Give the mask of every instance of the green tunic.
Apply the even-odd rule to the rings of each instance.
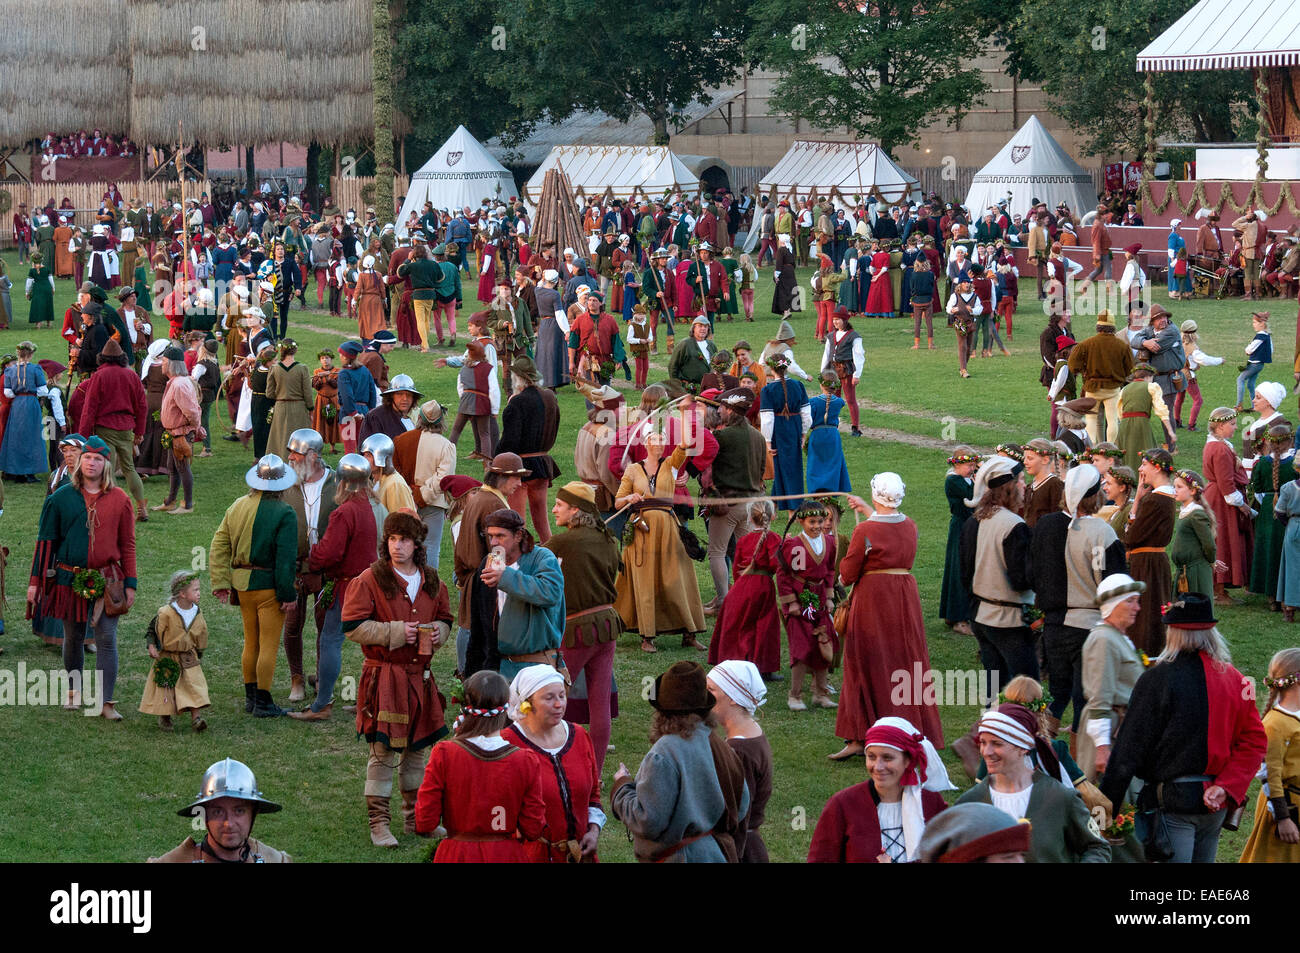
[[[51,284],[52,272],[49,266],[44,264],[39,268],[29,269],[28,276],[33,282],[31,293],[29,316],[29,323],[34,324],[53,321],[53,288]]]
[[[1184,579],[1186,583],[1186,591],[1200,593],[1208,597],[1213,596],[1213,564],[1216,557],[1215,531],[1208,513],[1203,506],[1197,505],[1188,512],[1180,512],[1169,548],[1169,555],[1172,563],[1175,589],[1175,593],[1183,591]]]
[[[43,225],[36,229],[34,235],[40,253],[43,259],[43,263],[52,268],[55,258],[54,227],[50,225]]]
[[[150,284],[148,280],[148,270],[145,260],[141,259],[136,264],[133,276],[133,284],[137,297],[137,308],[150,313],[153,309]]]
[[[895,313],[902,313],[910,310],[910,302],[904,304],[901,300],[902,279],[903,277],[902,270],[903,252],[897,249],[890,252],[889,278],[891,285]]]
[[[1255,542],[1248,591],[1267,595],[1270,600],[1275,599],[1281,561],[1281,554],[1285,527],[1274,518],[1273,510],[1277,495],[1276,490],[1297,477],[1294,461],[1294,452],[1289,452],[1279,462],[1276,482],[1274,478],[1274,457],[1267,455],[1258,458],[1252,471],[1250,490],[1255,496],[1258,513],[1255,522]]]
[[[1136,473],[1140,465],[1142,452],[1159,444],[1159,440],[1153,442],[1151,420],[1153,404],[1146,380],[1136,380],[1126,385],[1120,392],[1121,415],[1116,442],[1124,454],[1124,464]],[[1126,417],[1130,413],[1146,413],[1145,417]]]
[[[738,314],[738,297],[737,285],[734,278],[734,273],[740,268],[738,260],[731,258],[723,258],[719,260],[728,277],[729,287],[729,298],[723,301],[719,312],[734,315]]]
[[[838,289],[838,304],[846,308],[852,315],[858,312],[865,303],[857,300],[857,282],[849,279],[849,271],[848,260],[858,260],[859,256],[857,248],[848,248],[843,257],[842,273],[844,278]]]

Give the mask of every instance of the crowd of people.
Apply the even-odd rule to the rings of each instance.
[[[1300,504],[1282,385],[1254,380],[1271,358],[1267,312],[1258,312],[1241,383],[1259,416],[1238,456],[1233,407],[1211,412],[1203,476],[1172,467],[1184,391],[1215,361],[1196,347],[1196,330],[1154,305],[1120,333],[1108,312],[1077,346],[1062,304],[1040,339],[1052,409],[1049,435],[986,457],[958,447],[945,482],[951,512],[940,615],[978,644],[987,709],[952,747],[977,784],[948,807],[938,704],[917,693],[899,702],[894,674],[931,669],[914,566],[920,530],[903,511],[904,481],[884,471],[853,493],[838,421],[847,406],[855,436],[865,353],[852,321],[914,305],[916,333],[937,307],[942,271],[965,366],[981,327],[989,355],[1016,307],[1005,210],[969,227],[958,210],[869,208],[837,249],[839,227],[802,229],[788,209],[752,209],[761,229],[772,216],[777,277],[772,313],[788,318],[796,254],[816,255],[820,365],[812,375],[795,363],[790,321],[768,342],[720,347],[718,323],[751,311],[756,270],[731,244],[749,200],[720,195],[695,210],[680,196],[638,206],[586,204],[587,249],[530,248],[526,212],[505,203],[447,215],[428,206],[402,239],[373,216],[259,202],[208,222],[203,196],[153,228],[152,209],[132,203],[96,228],[77,302],[63,317],[69,364],[35,362],[27,341],[6,368],[0,471],[28,482],[49,473],[27,596],[36,634],[56,645],[77,685],[92,644],[107,719],[118,720],[116,631],[137,596],[136,524],[150,519],[139,474],[168,474],[167,517],[195,510],[193,457],[208,454],[220,396],[231,440],[251,450],[245,494],[228,505],[208,549],[211,595],[240,608],[246,713],[314,722],[332,718],[347,638],[365,657],[352,716],[368,747],[363,791],[372,843],[396,847],[391,803],[395,773],[405,834],[441,836],[436,861],[594,861],[609,815],[625,825],[639,861],[765,861],[761,828],[774,783],[771,750],[756,714],[776,684],[791,711],[835,710],[833,761],[864,760],[869,779],[837,794],[822,810],[810,861],[1214,859],[1219,831],[1264,763],[1270,783],[1257,808],[1250,858],[1293,859],[1300,833],[1287,817],[1295,772],[1283,753],[1300,713],[1296,649],[1274,657],[1263,723],[1213,617],[1234,586],[1265,592],[1289,620],[1300,597],[1300,552],[1286,522]],[[179,571],[149,628],[150,673],[140,708],[170,732],[181,714],[200,732],[210,716],[200,575]],[[617,700],[614,646],[628,632],[651,654],[670,636],[710,663],[674,662],[650,691],[652,748],[634,775],[620,764],[608,792],[600,786]],[[249,836],[253,815],[270,809],[244,764],[214,764],[196,804],[209,803],[207,836],[163,859],[288,859]],[[319,304],[355,313],[359,334],[304,364],[288,331],[290,307],[316,277]],[[455,407],[428,397],[384,358],[398,345],[432,350],[429,323],[456,377]],[[570,480],[550,493],[567,464],[551,456],[562,424],[555,390],[570,384],[587,399]],[[443,648],[456,654],[455,720],[428,665]],[[483,479],[456,473],[459,437],[471,425]],[[463,351],[456,339],[464,275],[479,282]],[[316,671],[303,666],[308,602],[317,620]],[[648,360],[667,338],[668,380],[647,383]],[[129,282],[107,260],[111,242],[138,257]],[[273,698],[281,644],[289,668],[288,710]],[[63,427],[49,444],[35,438],[45,401]],[[611,381],[636,360],[637,407]],[[1039,210],[1026,234],[1069,222]],[[895,253],[914,255],[910,272],[893,275]],[[1049,264],[1044,297],[1067,277]],[[32,305],[54,278],[36,271]],[[710,594],[693,562],[708,562]],[[454,564],[439,564],[449,534]]]

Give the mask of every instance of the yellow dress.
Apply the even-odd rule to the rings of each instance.
[[[1300,789],[1300,717],[1273,707],[1262,718],[1268,741],[1265,762],[1269,792],[1273,797],[1282,797],[1286,785]],[[1267,801],[1262,790],[1255,809],[1254,826],[1240,859],[1240,863],[1300,863],[1300,844],[1286,844],[1277,837],[1275,820],[1268,810]],[[1291,803],[1300,803],[1300,795],[1291,793]]]
[[[649,529],[632,528],[632,540],[623,549],[623,568],[617,580],[615,606],[626,629],[648,637],[669,633],[695,634],[705,630],[704,614],[694,567],[681,544],[676,517],[670,510],[647,509],[634,512],[629,516],[629,526],[642,521]],[[617,492],[618,499],[636,491],[647,499],[654,498],[671,502],[674,495],[674,473],[686,463],[686,447],[678,447],[674,453],[660,462],[653,487],[642,463],[628,465]]]
[[[207,645],[207,627],[200,608],[187,628],[175,606],[168,604],[158,611],[155,627],[161,650],[159,658],[171,658],[181,667],[176,686],[168,689],[161,688],[154,682],[154,670],[158,660],[154,660],[147,676],[139,712],[153,715],[175,715],[186,710],[203,708],[210,705],[207,683],[197,658],[197,652],[203,651]]]

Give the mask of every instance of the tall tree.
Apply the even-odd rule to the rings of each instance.
[[[393,50],[396,104],[412,123],[412,147],[425,154],[441,145],[461,122],[480,140],[503,133],[517,137],[527,131],[526,115],[510,99],[507,88],[494,86],[497,72],[504,63],[514,63],[514,75],[503,77],[513,83],[530,74],[508,40],[496,0],[460,0],[452,5],[441,0],[408,0],[400,16],[395,9],[394,22],[399,23]]]
[[[987,9],[988,23],[999,22],[998,38],[1007,45],[1009,70],[1021,81],[1039,83],[1048,95],[1053,109],[1084,137],[1086,150],[1093,154],[1121,153],[1144,158],[1144,81],[1135,68],[1137,54],[1190,8],[1187,0],[1073,0],[1067,5],[1054,0],[1015,0],[1012,7],[998,0],[997,9]],[[1153,81],[1158,135],[1190,136],[1201,142],[1231,141],[1252,129],[1253,91],[1248,71],[1207,71],[1156,74]]]
[[[979,71],[968,64],[981,47],[981,32],[972,15],[974,0],[938,0],[932,3],[909,0],[878,0],[859,12],[857,5],[836,0],[755,0],[752,11],[756,26],[748,47],[751,57],[781,75],[772,89],[771,107],[823,130],[847,128],[853,135],[876,140],[887,153],[917,141],[923,128],[941,114],[953,125],[989,90]]]
[[[386,221],[395,216],[393,189],[393,116],[392,45],[390,27],[389,0],[373,0],[372,35],[373,104],[375,173],[376,177],[374,204],[380,221]]]
[[[648,116],[653,123],[655,144],[667,144],[670,124],[691,102],[708,102],[710,90],[733,82],[744,64],[745,44],[752,24],[746,0],[660,0],[654,3],[636,3],[625,0],[519,0],[497,8],[504,22],[504,50],[495,67],[492,80],[526,116],[540,116],[544,110],[552,121],[560,121],[580,109],[600,110],[624,122],[638,115]]]

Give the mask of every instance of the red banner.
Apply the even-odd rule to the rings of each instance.
[[[96,182],[135,181],[140,179],[141,160],[139,156],[117,157],[50,158],[39,154],[31,157],[31,180],[33,184],[64,182]]]

